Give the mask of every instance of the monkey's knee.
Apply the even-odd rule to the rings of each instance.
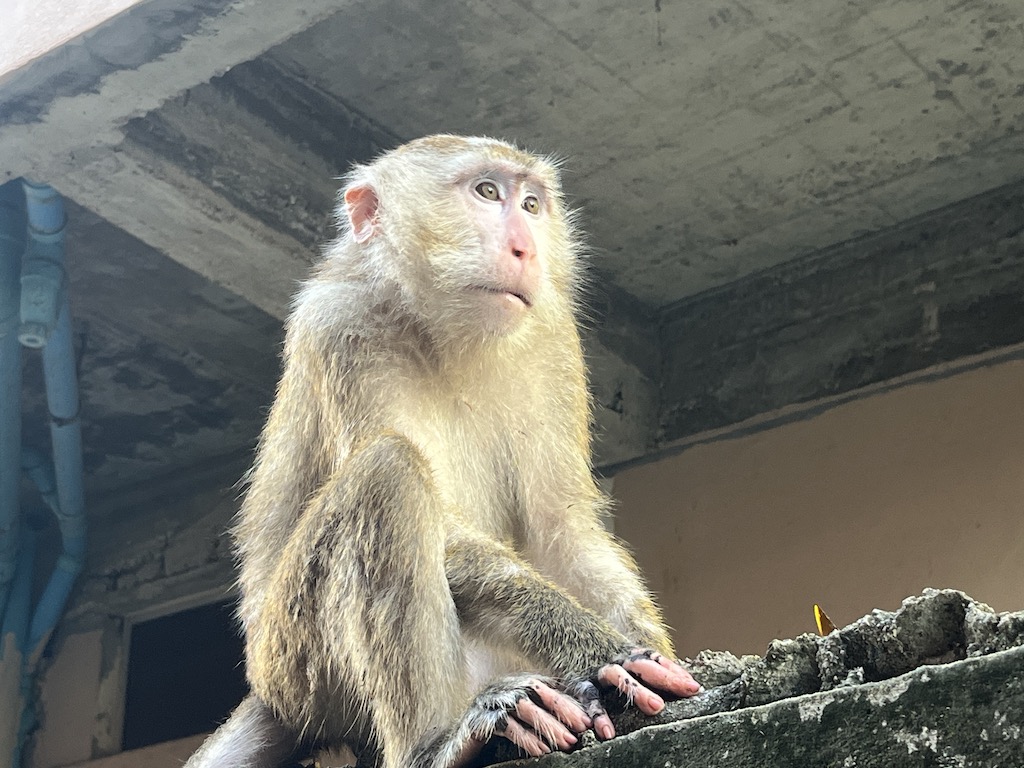
[[[421,451],[407,438],[396,432],[387,432],[356,448],[350,456],[344,469],[344,475],[355,486],[355,490],[383,503],[401,503],[403,495],[433,495],[435,491],[431,468]]]

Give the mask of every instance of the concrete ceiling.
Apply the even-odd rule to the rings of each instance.
[[[863,232],[876,229],[1024,176],[1024,7],[1018,1],[957,3],[828,0],[727,2],[543,3],[520,0],[509,2],[355,4],[269,52],[275,62],[406,138],[433,131],[478,132],[507,136],[567,157],[567,185],[585,210],[597,262],[620,286],[656,307]]]
[[[440,0],[433,2],[148,0],[0,79],[0,180],[25,175],[51,183],[74,202],[74,214],[94,236],[71,244],[80,314],[131,327],[134,347],[108,333],[109,351],[93,347],[83,355],[97,433],[122,425],[124,445],[150,445],[152,462],[169,469],[219,453],[249,449],[272,387],[279,331],[290,293],[329,231],[335,178],[351,164],[410,137],[438,131],[497,135],[565,158],[565,185],[583,212],[595,267],[620,312],[628,304],[630,321],[606,324],[614,337],[595,382],[617,403],[631,367],[651,377],[635,350],[647,317],[690,296],[1024,178],[1024,4],[1017,0],[749,0],[743,2],[652,0],[643,7],[604,0],[559,3]],[[154,422],[115,419],[120,415],[151,416],[205,404],[230,414],[179,432],[175,449],[153,437]],[[181,403],[119,384],[117,371],[128,364],[139,368],[133,376],[182,388]],[[106,486],[145,476],[97,454],[95,468],[108,467]],[[184,367],[183,381],[137,353],[141,346]],[[98,287],[97,273],[121,283],[121,299]],[[211,306],[206,339],[193,320],[198,307]],[[192,381],[197,371],[223,395],[222,401]],[[629,417],[637,423],[650,415],[639,405]],[[147,325],[133,321],[144,302]]]

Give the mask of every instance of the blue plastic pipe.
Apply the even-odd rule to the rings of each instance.
[[[64,247],[65,216],[63,201],[52,187],[25,182],[29,240],[21,280],[21,342],[27,345],[42,344],[43,370],[49,410],[57,500],[57,514],[64,549],[33,613],[28,640],[31,660],[36,658],[59,619],[75,581],[83,567],[86,543],[81,428],[79,417],[79,396],[71,331],[70,310],[65,286]]]
[[[15,645],[23,657],[27,649],[29,626],[29,618],[31,614],[31,602],[36,550],[36,533],[23,525],[21,532],[21,543],[18,560],[9,600],[0,632],[0,636],[5,640],[13,636]]]
[[[21,383],[21,349],[17,336],[19,321],[19,279],[26,234],[25,196],[20,181],[14,181],[0,186],[0,618],[4,617],[17,563],[19,540],[19,501],[21,422],[20,405]]]
[[[65,213],[62,199],[52,187],[21,180],[0,186],[0,632],[6,658],[6,640],[15,645],[21,674],[18,690],[4,688],[3,697],[14,697],[3,710],[20,712],[20,726],[16,734],[4,724],[4,743],[12,739],[12,766],[20,764],[21,748],[34,721],[33,709],[25,704],[31,699],[32,673],[45,644],[58,621],[84,562],[86,541],[81,430],[79,418],[79,399],[64,260]],[[33,612],[31,604],[35,555],[35,532],[20,524],[19,489],[22,467],[38,487],[43,498],[57,516],[64,548]],[[53,461],[31,450],[22,454],[20,439],[21,345],[42,349],[43,371],[50,417]]]
[[[55,515],[60,515],[60,509],[57,494],[55,472],[52,463],[48,457],[38,450],[25,446],[21,452],[21,468],[37,488],[43,501]]]
[[[28,240],[21,271],[20,316],[19,341],[28,348],[41,348],[46,345],[57,324],[62,306],[66,297],[65,285],[64,242],[65,215],[62,199],[52,187],[23,180],[28,222]]]

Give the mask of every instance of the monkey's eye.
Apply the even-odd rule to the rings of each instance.
[[[525,198],[522,204],[522,208],[528,212],[535,215],[539,213],[540,209],[540,204],[538,198],[532,195]]]
[[[497,187],[493,182],[485,181],[479,184],[475,187],[475,191],[483,198],[490,201],[496,201],[500,200],[500,194]]]

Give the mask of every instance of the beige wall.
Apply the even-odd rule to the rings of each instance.
[[[838,406],[815,417],[746,436],[693,447],[673,458],[621,472],[615,477],[614,492],[620,503],[615,530],[632,545],[674,628],[681,656],[707,648],[762,654],[769,640],[813,630],[812,604],[818,601],[840,626],[876,608],[895,609],[902,598],[929,586],[958,588],[1000,610],[1024,610],[1024,362],[1014,361],[927,383],[914,384]]]
[[[204,740],[206,735],[202,734],[118,754],[110,757],[75,764],[67,768],[177,768],[185,762]]]

